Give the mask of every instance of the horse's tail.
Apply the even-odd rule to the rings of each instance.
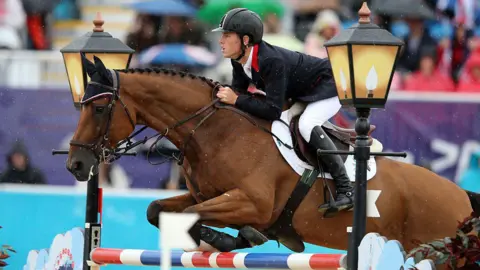
[[[465,190],[469,198],[472,208],[474,212],[477,216],[480,216],[480,194],[478,193],[473,192]]]

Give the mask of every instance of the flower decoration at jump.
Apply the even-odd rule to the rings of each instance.
[[[8,265],[9,264],[5,261],[10,257],[10,253],[16,253],[16,251],[10,246],[5,244],[1,246],[0,251],[0,267],[4,267]],[[2,228],[0,225],[0,229]]]
[[[455,238],[448,237],[436,240],[423,244],[418,242],[419,246],[411,250],[407,256],[414,258],[415,262],[425,259],[431,259],[435,261],[435,264],[446,264],[448,269],[467,270],[480,268],[478,261],[480,261],[480,240],[479,236],[480,228],[480,220],[479,216],[473,213],[459,224]],[[463,265],[458,265],[463,261]]]

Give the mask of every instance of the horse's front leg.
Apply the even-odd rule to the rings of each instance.
[[[196,248],[195,251],[229,251],[235,248],[241,248],[246,245],[241,243],[243,239],[233,237],[227,234],[221,233],[197,223],[194,227],[195,232],[194,234],[198,236],[194,240],[199,244],[199,248]],[[185,212],[185,209],[194,205],[197,203],[194,197],[189,193],[169,198],[152,201],[148,207],[147,212],[147,220],[155,227],[159,228],[159,216],[161,212],[167,212],[180,213]],[[206,225],[223,228],[226,224],[214,220],[210,220],[202,223]],[[221,238],[220,245],[214,245],[208,243],[218,243]]]
[[[249,225],[263,227],[270,221],[272,213],[273,205],[272,201],[272,207],[266,207],[272,209],[262,209],[265,203],[259,202],[255,202],[240,189],[234,189],[224,193],[221,195],[201,203],[190,206],[183,212],[198,213],[201,221],[218,221],[227,224],[242,226],[245,225]]]
[[[265,243],[269,239],[251,226],[265,226],[269,221],[271,216],[265,216],[265,209],[259,209],[261,204],[253,202],[241,189],[234,189],[214,198],[201,203],[190,206],[183,212],[192,213],[198,213],[200,217],[200,222],[207,224],[211,222],[217,222],[233,226],[240,227],[239,234],[236,238],[203,226],[197,226],[198,232],[202,240],[221,251],[229,251],[234,249],[247,248]]]

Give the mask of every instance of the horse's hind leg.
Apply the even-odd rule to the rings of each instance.
[[[197,203],[193,196],[189,193],[169,198],[156,200],[151,202],[147,209],[147,220],[154,226],[158,228],[159,226],[159,216],[160,212],[167,212],[182,213],[187,208]]]

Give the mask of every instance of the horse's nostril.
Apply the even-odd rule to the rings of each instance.
[[[76,171],[78,171],[82,169],[83,165],[83,163],[79,161],[75,161],[72,165],[72,169]]]

